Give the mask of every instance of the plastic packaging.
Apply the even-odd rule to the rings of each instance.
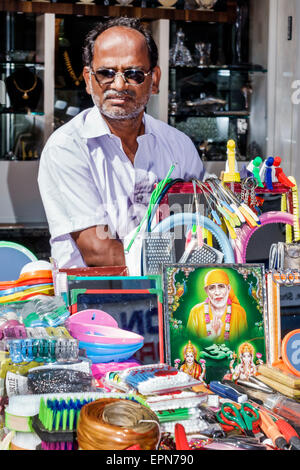
[[[24,362],[28,362],[36,360],[38,362],[56,362],[77,361],[78,359],[79,347],[77,339],[57,338],[34,338],[16,339],[6,340],[7,347],[12,361],[16,363]]]
[[[33,432],[16,432],[12,439],[11,443],[10,450],[37,450],[37,447],[40,445],[41,441],[37,434]]]
[[[23,324],[27,327],[56,327],[64,324],[70,314],[70,313],[62,297],[58,296],[38,295],[30,300],[14,302],[4,305],[0,305],[0,323],[3,323],[8,320],[15,320]]]
[[[35,394],[52,393],[62,393],[92,391],[95,389],[92,375],[80,371],[69,369],[57,369],[32,371],[28,375],[28,387],[31,393]]]
[[[300,403],[292,399],[283,396],[279,394],[275,394],[267,397],[267,398],[264,404],[266,407],[275,413],[286,419],[297,427],[300,427]]]
[[[169,365],[160,363],[130,368],[123,371],[108,372],[105,377],[105,384],[109,386],[111,385],[115,388],[126,391],[131,390],[136,390],[143,395],[148,395],[165,393],[169,393],[198,385],[200,384],[199,380],[195,379],[189,375],[176,369]]]

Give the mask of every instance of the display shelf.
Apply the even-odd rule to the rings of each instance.
[[[35,232],[37,231],[42,232],[49,235],[49,231],[47,223],[27,222],[25,223],[0,223],[0,232],[5,231],[17,230],[21,230],[29,232]]]
[[[229,65],[226,64],[222,65],[215,65],[214,64],[207,66],[199,66],[195,65],[185,66],[170,66],[170,70],[174,69],[175,70],[183,70],[188,69],[186,70],[205,71],[226,71],[240,73],[267,73],[267,69],[263,68],[261,65],[255,64],[241,64],[233,65],[235,64]]]
[[[205,11],[184,9],[152,8],[144,8],[133,6],[128,7],[120,6],[116,4],[107,6],[94,4],[90,5],[84,5],[68,3],[55,3],[23,1],[19,0],[0,0],[0,11],[31,13],[37,14],[52,13],[58,15],[72,15],[95,16],[127,16],[141,18],[147,20],[156,19],[166,19],[178,21],[216,22],[221,23],[234,23],[236,16],[236,2],[232,0],[227,1],[227,11]]]
[[[50,235],[47,223],[29,222],[24,223],[0,223],[0,239],[11,242],[20,244],[34,253],[38,259],[48,261],[51,255],[49,241]]]
[[[9,108],[0,108],[0,114],[7,114],[20,115],[33,116],[31,117],[40,116],[44,116],[45,114],[44,112],[34,111],[29,112],[27,111],[14,111]]]
[[[171,117],[179,119],[184,119],[188,117],[203,118],[213,117],[214,118],[220,117],[237,118],[235,119],[242,118],[247,119],[250,117],[250,113],[246,111],[224,111],[208,112],[206,113],[202,112],[196,113],[198,112],[181,111],[181,112],[174,114],[170,113],[169,115],[170,119]]]
[[[44,64],[45,63],[40,62],[36,62],[20,61],[6,60],[8,61],[0,61],[0,66],[4,67],[8,65],[17,66],[23,66],[39,68],[43,68]]]

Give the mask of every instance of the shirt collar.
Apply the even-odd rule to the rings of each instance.
[[[102,137],[100,136],[111,134],[111,132],[107,124],[103,118],[100,112],[96,106],[92,107],[86,115],[85,121],[83,126],[83,130],[82,135],[86,138],[91,138]]]
[[[93,138],[100,137],[106,135],[111,135],[111,132],[106,122],[97,107],[98,106],[93,106],[88,112],[86,116],[83,128],[82,136],[85,138]],[[150,124],[151,118],[144,112],[143,120],[145,127],[145,134],[150,134],[154,135],[153,131]]]

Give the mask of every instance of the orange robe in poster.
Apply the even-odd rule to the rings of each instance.
[[[196,336],[209,339],[209,336],[207,336],[207,325],[205,319],[205,302],[195,305],[191,310],[189,316],[187,326],[188,331]],[[234,340],[238,338],[245,330],[247,327],[247,322],[246,313],[244,309],[238,304],[232,302],[231,311],[230,330],[230,334],[229,339]],[[222,324],[221,333],[219,337],[212,340],[215,342],[224,342],[225,324],[226,310],[221,318]],[[212,321],[213,316],[212,314],[210,304],[209,307],[209,313],[210,321]]]
[[[201,374],[202,372],[200,364],[194,363],[192,367],[193,368],[187,368],[189,367],[185,364],[183,364],[180,368],[180,370],[190,375],[196,379],[200,380]]]

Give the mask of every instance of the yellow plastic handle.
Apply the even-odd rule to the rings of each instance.
[[[250,215],[247,210],[240,206],[239,209],[242,214],[246,220],[246,221],[251,228],[254,228],[259,225],[257,223]]]
[[[234,239],[238,238],[237,237],[236,233],[234,229],[226,219],[224,217],[224,221],[231,238]]]

